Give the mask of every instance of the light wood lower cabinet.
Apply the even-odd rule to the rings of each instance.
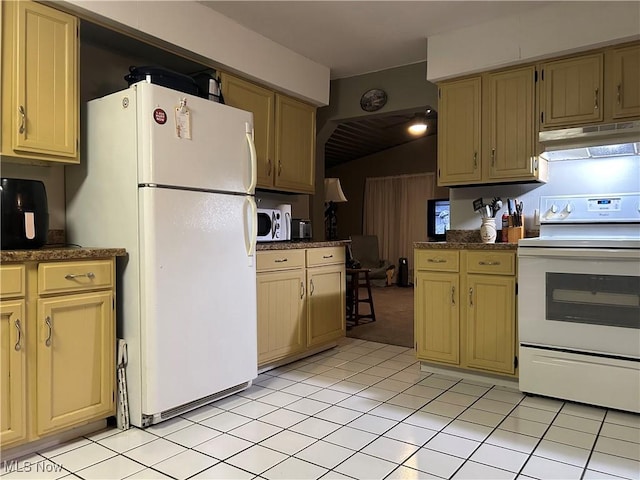
[[[496,374],[516,376],[516,276],[515,251],[457,250],[416,249],[415,308],[415,332],[417,357],[421,360]]]
[[[290,249],[263,251],[258,253],[257,270],[258,363],[260,367],[304,355],[332,342],[345,335],[345,260],[344,247],[321,247],[305,249]]]
[[[1,326],[2,366],[1,370],[2,426],[0,433],[0,447],[4,449],[95,421],[115,414],[115,354],[114,287],[115,262],[112,258],[99,260],[65,261],[1,265]]]

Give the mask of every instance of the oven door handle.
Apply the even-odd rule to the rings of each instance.
[[[572,258],[596,258],[625,260],[630,259],[640,260],[640,251],[636,249],[612,249],[574,248],[518,247],[518,257],[548,257],[557,258],[561,257]]]

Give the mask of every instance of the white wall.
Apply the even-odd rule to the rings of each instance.
[[[238,24],[209,8],[195,1],[106,1],[66,0],[59,5],[92,20],[105,23],[135,35],[148,35],[177,46],[211,61],[214,67],[227,69],[251,78],[317,105],[327,105],[329,101],[329,87],[330,73],[329,68],[314,62]]]
[[[516,15],[512,15],[488,22],[428,37],[427,42],[427,79],[434,82],[458,76],[561,55],[640,38],[640,7],[637,1],[624,2],[604,1],[582,2],[540,2],[540,6]]]
[[[460,230],[480,229],[481,216],[473,211],[472,201],[477,198],[484,198],[486,204],[494,197],[501,197],[505,206],[496,217],[497,226],[501,215],[506,212],[506,198],[517,198],[523,202],[526,229],[540,229],[534,222],[534,210],[539,208],[539,197],[545,195],[599,194],[640,192],[640,156],[630,156],[595,159],[569,160],[549,162],[549,182],[545,184],[502,185],[458,188],[450,188],[451,212],[451,229]]]

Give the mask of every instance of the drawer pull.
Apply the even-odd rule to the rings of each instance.
[[[289,260],[286,258],[282,258],[284,259],[274,259],[275,263],[281,263],[286,262]]]
[[[501,264],[501,262],[497,261],[481,261],[480,260],[479,265],[490,266],[497,266]]]
[[[473,288],[469,288],[469,302],[470,306],[473,306]]]
[[[14,347],[15,351],[20,351],[22,347],[21,343],[22,341],[22,333],[21,324],[19,319],[16,319],[14,323],[17,330],[17,339],[16,343]]]
[[[310,281],[310,296],[312,296],[314,292],[314,284],[312,278]]]
[[[302,282],[300,282],[301,291],[300,296],[300,298],[301,300],[304,296],[305,290],[304,283]]]
[[[18,109],[18,111],[20,115],[20,119],[19,133],[24,135],[25,131],[25,127],[26,115],[24,107],[21,104]]]
[[[324,259],[328,259],[333,258],[333,257],[332,253],[331,255],[323,255],[322,259],[323,258]]]
[[[438,259],[429,258],[427,261],[430,263],[446,263],[446,261],[445,259],[441,259],[437,258]]]
[[[45,320],[45,324],[47,325],[48,329],[48,335],[46,340],[45,341],[45,345],[50,348],[52,341],[51,342],[52,334],[52,326],[51,319],[48,315]]]
[[[84,274],[69,274],[65,275],[65,279],[69,280],[73,280],[77,278],[86,277],[89,279],[94,279],[96,275],[92,272],[88,272]]]
[[[451,289],[451,302],[454,307],[456,305],[455,300],[455,286],[452,286]]]

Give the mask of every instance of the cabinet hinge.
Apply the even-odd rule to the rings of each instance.
[[[514,368],[518,368],[518,357],[516,356],[514,356]]]

